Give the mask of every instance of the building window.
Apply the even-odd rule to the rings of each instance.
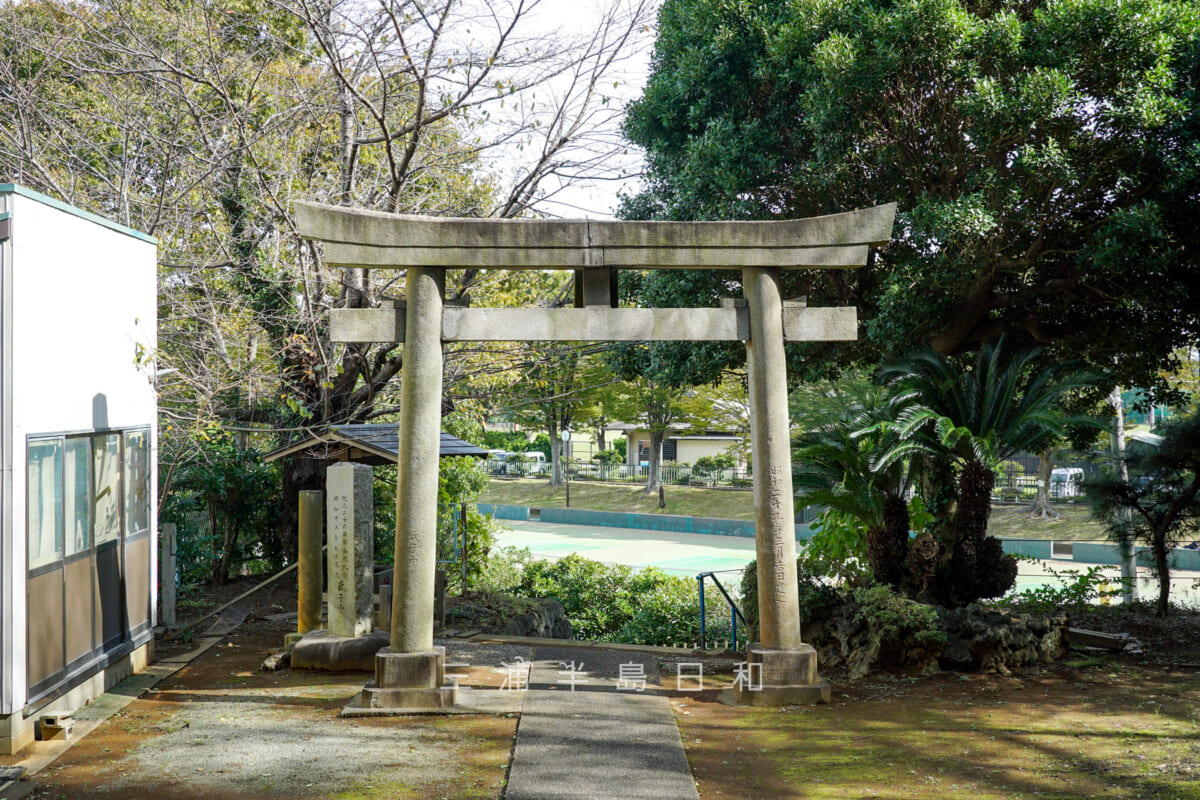
[[[135,429],[121,432],[35,438],[29,439],[27,451],[27,532],[29,569],[34,569],[86,551],[93,546],[120,540],[123,532],[128,536],[148,531],[150,526],[149,429]]]
[[[91,436],[70,437],[65,440],[64,459],[64,489],[66,534],[65,541],[65,556],[70,556],[87,550],[91,545],[92,499],[92,465]]]
[[[94,466],[95,486],[94,503],[95,525],[94,541],[96,545],[118,539],[120,534],[121,489],[120,484],[120,459],[121,435],[114,433],[95,435],[94,440]]]
[[[662,462],[673,462],[677,461],[677,441],[673,439],[665,439],[662,444]],[[638,444],[639,462],[649,462],[649,456],[650,440],[639,440]]]
[[[148,530],[150,526],[149,432],[145,430],[134,430],[124,432],[124,467],[126,536],[130,536]]]
[[[27,453],[27,506],[28,568],[32,569],[61,560],[63,553],[63,528],[62,439],[30,441]]]

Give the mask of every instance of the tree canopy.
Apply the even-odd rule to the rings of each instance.
[[[331,308],[376,306],[403,291],[400,270],[328,270],[317,247],[297,237],[290,203],[304,199],[431,215],[512,217],[531,214],[574,180],[612,177],[622,149],[611,89],[646,25],[650,0],[613,0],[579,12],[595,24],[572,30],[548,31],[530,2],[439,0],[429,3],[280,0],[184,0],[176,2],[22,0],[0,5],[0,180],[13,180],[159,238],[159,350],[148,355],[160,376],[162,494],[179,468],[204,456],[195,445],[212,425],[288,435],[294,429],[375,419],[393,412],[404,350],[392,344],[343,346],[329,341],[327,320]],[[448,407],[489,394],[516,375],[512,358],[463,344],[447,350]],[[455,270],[448,277],[449,296],[508,306],[542,292],[544,280],[497,271]],[[283,464],[285,496],[320,480],[305,460]],[[285,501],[280,535],[290,537],[295,502]]]
[[[791,345],[792,368],[812,371],[853,362],[870,362],[927,344],[944,354],[966,351],[1003,333],[1048,345],[1052,356],[1081,356],[1127,385],[1161,386],[1158,369],[1173,365],[1175,347],[1198,340],[1200,271],[1196,264],[1200,114],[1197,110],[1200,8],[1178,0],[1034,0],[1024,3],[952,0],[746,0],[665,0],[648,87],[629,110],[626,134],[648,152],[645,189],[622,204],[625,218],[750,219],[803,217],[898,201],[900,212],[893,240],[865,270],[799,272],[786,277],[788,294],[808,296],[812,305],[857,305],[865,334],[853,345]],[[737,289],[727,274],[659,272],[642,277],[634,288],[642,301],[654,305],[714,304]],[[737,348],[716,345],[675,353],[674,370],[711,380],[721,367],[741,361]]]

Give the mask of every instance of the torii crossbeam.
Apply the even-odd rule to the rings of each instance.
[[[444,686],[444,649],[433,647],[433,612],[436,547],[437,469],[444,341],[746,341],[750,393],[761,642],[749,646],[748,661],[761,665],[762,691],[742,693],[747,701],[777,704],[828,700],[829,685],[817,677],[816,651],[801,640],[795,566],[794,516],[784,342],[856,340],[857,320],[854,308],[811,308],[785,302],[780,291],[780,271],[794,269],[839,269],[865,266],[869,250],[890,240],[896,204],[833,215],[795,220],[742,222],[661,222],[458,219],[398,215],[311,203],[295,204],[300,235],[322,243],[325,263],[339,267],[407,269],[404,307],[336,310],[331,319],[332,339],[343,342],[404,342],[395,554],[395,579],[390,646],[376,657],[376,682],[363,690],[363,706],[400,709],[441,708],[455,703],[454,687]],[[499,309],[454,307],[444,305],[445,270],[467,268],[575,270],[576,309]],[[719,308],[667,309],[617,308],[615,275],[618,269],[740,269],[746,302]]]

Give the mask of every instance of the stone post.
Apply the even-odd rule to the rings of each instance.
[[[303,490],[299,493],[298,570],[298,617],[297,632],[302,635],[321,628],[323,568],[322,560],[323,504],[323,493],[319,490]]]
[[[759,593],[759,642],[748,646],[748,662],[759,665],[762,689],[742,692],[743,700],[771,704],[829,701],[829,686],[817,678],[815,649],[802,643],[799,619],[789,417],[780,270],[767,268],[744,268],[743,281],[750,322],[750,339],[747,350],[756,525],[756,550]]]
[[[169,630],[176,625],[176,570],[177,538],[176,527],[175,523],[166,523],[161,526],[161,533],[159,547],[159,561],[160,593],[162,613],[161,621]]]
[[[373,516],[372,471],[369,465],[350,463],[339,463],[328,467],[326,482],[328,498],[327,517],[328,545],[328,629],[336,636],[352,637],[365,635],[373,631]]]
[[[441,334],[445,271],[436,268],[409,268],[406,277],[406,310],[400,409],[396,515],[396,532],[390,646],[377,653],[375,683],[364,688],[360,702],[364,707],[392,709],[428,709],[453,705],[456,695],[454,686],[444,686],[444,648],[433,645],[438,479],[443,368]]]

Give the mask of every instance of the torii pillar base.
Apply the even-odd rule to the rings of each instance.
[[[811,645],[803,644],[796,650],[785,651],[768,649],[757,643],[751,643],[747,649],[748,672],[753,680],[752,685],[740,689],[737,700],[742,704],[769,706],[805,705],[831,702],[831,688],[829,683],[817,675],[817,653]]]
[[[445,683],[445,647],[437,646],[424,652],[404,653],[385,648],[377,653],[375,661],[375,681],[366,685],[361,692],[358,707],[369,709],[421,712],[448,708],[455,705],[457,698],[457,683]]]

